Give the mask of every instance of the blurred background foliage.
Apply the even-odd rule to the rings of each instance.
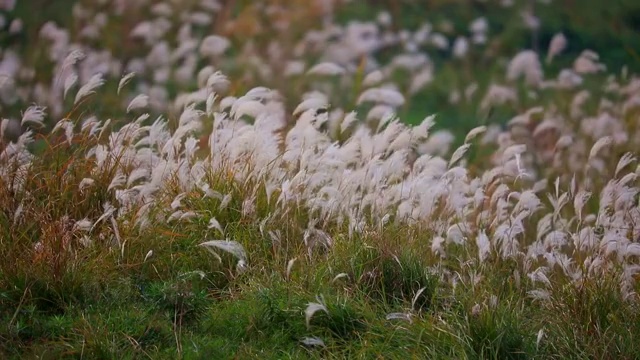
[[[504,122],[535,104],[541,104],[538,100],[523,103],[521,110],[505,107],[492,109],[491,113],[478,114],[479,98],[471,103],[451,104],[449,98],[452,87],[462,89],[473,82],[478,83],[480,89],[484,91],[497,73],[503,73],[503,63],[521,50],[532,49],[540,53],[543,59],[552,37],[561,31],[569,41],[561,56],[545,66],[546,77],[555,77],[562,68],[570,67],[575,58],[585,49],[593,50],[600,55],[600,60],[614,74],[626,67],[631,73],[639,73],[640,63],[640,1],[630,0],[551,0],[546,3],[529,0],[515,0],[513,6],[529,7],[541,21],[539,29],[533,32],[524,27],[522,17],[513,16],[513,9],[499,6],[495,2],[462,0],[369,0],[365,1],[354,1],[340,13],[339,21],[343,23],[356,19],[365,20],[374,18],[382,10],[389,10],[394,20],[394,26],[399,29],[416,29],[427,20],[436,27],[451,26],[451,34],[467,34],[469,25],[475,19],[482,17],[487,19],[489,26],[488,48],[491,54],[501,54],[503,59],[479,53],[462,60],[452,58],[450,51],[428,52],[436,68],[434,81],[416,96],[400,117],[410,123],[420,122],[426,113],[437,113],[439,118],[438,127],[448,128],[460,136],[483,121]],[[596,92],[601,87],[601,83],[595,79],[592,89]]]
[[[428,21],[452,43],[456,36],[469,33],[469,23],[483,16],[489,23],[488,42],[484,47],[471,47],[470,54],[463,59],[453,59],[451,52],[430,49],[427,53],[435,68],[433,81],[414,96],[398,114],[405,122],[418,123],[428,114],[438,114],[438,127],[445,127],[459,135],[486,121],[503,123],[530,106],[526,99],[518,104],[519,108],[508,107],[494,108],[484,114],[478,110],[481,97],[476,96],[475,100],[454,104],[449,101],[452,90],[463,91],[468,84],[477,83],[479,93],[484,93],[490,84],[504,73],[504,65],[512,56],[524,49],[535,49],[543,59],[552,36],[560,31],[568,38],[568,47],[553,63],[544,65],[546,78],[555,77],[560,70],[570,66],[575,58],[585,49],[591,49],[600,55],[600,60],[611,72],[617,73],[624,67],[636,74],[640,67],[640,1],[634,0],[505,0],[501,2],[512,2],[515,7],[528,10],[540,20],[540,26],[535,32],[523,26],[523,16],[514,16],[513,8],[500,5],[500,1],[444,0],[360,0],[356,1],[335,2],[334,21],[342,25],[352,21],[372,21],[384,10],[391,15],[393,29],[415,30]],[[46,70],[48,66],[38,66],[43,50],[36,45],[41,26],[49,20],[72,30],[81,26],[73,21],[72,9],[75,2],[94,2],[83,0],[20,0],[12,13],[5,14],[5,29],[0,30],[0,45],[17,47],[30,55],[22,58],[33,59],[34,68]],[[254,0],[223,0],[224,10],[218,14],[210,29],[200,30],[211,33],[220,33],[230,38],[235,46],[251,38],[256,47],[267,47],[272,32],[268,31],[272,19],[260,12]],[[278,39],[293,45],[307,30],[322,27],[321,9],[316,9],[317,3],[303,0],[265,0],[283,6],[287,12],[279,16],[289,16],[290,39]],[[127,59],[140,50],[128,35],[140,16],[134,11],[108,19],[109,35],[100,46],[110,48],[116,57]],[[300,89],[283,77],[265,85],[290,93],[299,94]],[[9,35],[7,29],[12,18],[22,18],[25,30],[17,35]],[[381,63],[398,54],[402,49],[390,47],[376,54]],[[244,68],[231,66],[226,71],[231,80],[242,78]],[[254,84],[244,84],[237,82],[232,87],[238,94]],[[544,93],[541,99],[532,100],[531,104],[544,104]],[[189,7],[193,1],[183,0],[180,6]],[[109,102],[104,99],[101,106],[108,106]],[[298,99],[284,96],[291,102]],[[595,92],[601,86],[596,81]],[[175,95],[169,85],[169,93]]]

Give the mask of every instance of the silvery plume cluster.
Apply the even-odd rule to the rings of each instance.
[[[115,1],[107,8],[116,15],[135,10],[143,18],[127,35],[140,44],[135,54],[122,61],[107,47],[96,47],[96,42],[108,28],[111,14],[77,3],[72,12],[81,26],[75,34],[50,22],[42,27],[39,40],[53,71],[48,83],[36,82],[35,70],[25,65],[13,49],[3,49],[0,65],[3,138],[19,124],[23,133],[13,141],[3,140],[0,173],[16,192],[25,191],[21,177],[34,159],[28,148],[37,133],[58,133],[71,145],[76,137],[92,138],[96,143],[85,154],[95,165],[76,190],[94,192],[94,177],[112,173],[109,189],[116,201],[104,203],[103,216],[75,221],[88,235],[100,222],[131,222],[142,229],[158,222],[182,222],[205,217],[210,226],[224,232],[219,221],[184,205],[182,200],[193,192],[220,200],[220,208],[235,200],[242,204],[243,217],[269,228],[269,219],[256,215],[256,199],[266,197],[274,218],[294,208],[304,208],[310,215],[303,240],[312,256],[316,246],[330,247],[335,240],[324,230],[330,224],[344,225],[349,237],[376,232],[392,225],[414,226],[433,237],[425,246],[442,258],[461,248],[468,249],[460,261],[482,264],[494,259],[514,259],[533,285],[529,295],[543,300],[553,296],[552,281],[567,281],[579,286],[584,280],[614,273],[624,296],[633,301],[640,267],[640,215],[637,153],[639,137],[640,77],[624,72],[610,74],[597,94],[584,90],[584,80],[608,72],[595,53],[586,49],[571,66],[553,77],[545,76],[545,65],[561,53],[568,40],[560,33],[551,41],[547,55],[525,50],[506,63],[504,74],[483,91],[475,84],[451,91],[451,102],[459,103],[479,96],[482,109],[509,104],[517,108],[522,99],[517,86],[525,85],[528,100],[549,96],[568,99],[568,105],[545,101],[510,120],[505,128],[491,125],[474,127],[457,149],[451,132],[431,130],[438,118],[429,115],[417,126],[406,125],[395,114],[416,93],[429,85],[437,69],[428,56],[430,49],[450,52],[455,57],[464,57],[471,47],[483,48],[491,34],[483,17],[472,22],[467,34],[450,34],[428,23],[415,30],[392,30],[387,12],[370,22],[351,22],[343,26],[332,23],[332,1],[315,1],[325,20],[321,27],[304,33],[289,46],[275,36],[264,50],[248,39],[237,44],[221,34],[198,35],[212,26],[222,6],[214,0],[204,0],[184,8],[172,1]],[[115,94],[122,100],[118,119],[101,119],[82,106],[87,101]],[[247,189],[240,200],[214,190],[209,182],[211,173],[224,174]],[[483,148],[494,149],[490,160],[478,168],[467,163],[467,153]],[[300,97],[262,85],[283,80],[304,89]],[[388,64],[378,64],[375,53],[391,45],[401,49]],[[240,94],[232,92],[234,66],[242,67],[242,82],[251,86]],[[406,83],[391,80],[397,69],[408,72]],[[221,249],[232,248],[246,262],[245,251],[234,246],[211,243]],[[168,201],[162,195],[169,184],[179,194]],[[342,100],[351,89],[358,89],[352,104]],[[266,15],[284,10],[272,4],[263,9]],[[452,284],[463,280],[464,274],[447,274]],[[287,24],[273,22],[274,31],[286,32]],[[528,26],[535,27],[537,19],[528,13]],[[20,104],[28,104],[18,113],[11,113]]]

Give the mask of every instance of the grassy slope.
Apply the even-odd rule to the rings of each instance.
[[[13,226],[16,196],[6,191],[5,180],[0,180],[0,325],[0,358],[175,358],[177,353],[186,358],[375,358],[381,354],[386,358],[602,358],[639,359],[640,312],[621,300],[616,286],[605,281],[586,284],[579,290],[554,283],[562,291],[548,303],[536,302],[525,296],[531,285],[525,276],[512,272],[513,264],[497,261],[461,268],[454,256],[444,262],[430,254],[430,235],[415,229],[387,229],[383,233],[366,235],[349,242],[343,240],[344,229],[335,226],[329,230],[337,245],[327,253],[316,252],[309,256],[301,241],[308,214],[294,209],[288,217],[275,219],[268,229],[282,231],[281,244],[274,247],[271,238],[240,213],[241,204],[232,203],[227,210],[217,211],[217,200],[202,199],[202,194],[190,194],[185,200],[191,208],[214,215],[226,229],[226,237],[242,242],[249,254],[249,268],[239,275],[233,259],[224,255],[221,263],[197,244],[205,240],[222,237],[202,223],[157,224],[142,232],[121,228],[124,244],[114,249],[107,238],[96,241],[95,247],[83,248],[76,233],[73,238],[73,250],[58,256],[39,255],[32,248],[37,238],[51,242],[48,247],[63,246],[64,226],[51,221],[66,214],[75,219],[102,212],[101,202],[108,197],[103,183],[92,196],[75,196],[78,183],[85,175],[81,163],[72,183],[61,183],[58,176],[74,154],[63,148],[54,148],[32,171],[33,189],[44,189],[29,207],[30,225]],[[577,36],[600,52],[607,63],[611,53],[633,64],[616,41],[617,37],[586,21],[575,25]],[[422,95],[409,112],[422,115],[432,112],[445,94],[444,90]],[[437,266],[445,273],[459,272],[469,281],[452,288],[426,270]],[[330,314],[317,313],[306,328],[304,309],[320,295],[324,297]],[[570,9],[568,3],[551,24],[556,27],[568,11],[576,20],[591,10],[595,14],[605,10],[588,6]],[[434,85],[460,80],[453,64],[440,71]],[[316,335],[326,343],[326,348],[306,349],[299,340]],[[475,118],[475,110],[444,109],[448,118]],[[217,176],[218,191],[239,194],[244,190]],[[405,312],[414,307],[412,322],[384,319],[390,312]],[[612,9],[635,16],[634,1],[618,1]],[[259,218],[266,216],[272,208],[263,201],[257,210]],[[476,273],[484,275],[475,287],[470,285],[470,276]],[[296,257],[290,276],[286,274],[287,263]],[[638,41],[627,32],[619,41]],[[412,304],[413,296],[424,287],[420,297]],[[537,334],[543,328],[544,334],[537,346]],[[490,295],[497,295],[495,306]],[[154,253],[144,262],[150,249]]]
[[[220,201],[194,191],[181,201],[189,209],[218,218],[228,237],[241,243],[248,252],[248,268],[239,272],[231,255],[223,254],[220,262],[198,243],[222,237],[202,220],[165,224],[155,223],[145,231],[133,230],[124,221],[117,224],[122,243],[114,246],[114,227],[105,222],[93,232],[94,246],[82,247],[80,234],[55,219],[101,213],[108,179],[97,179],[92,192],[81,194],[71,191],[86,175],[79,159],[71,170],[63,159],[76,159],[83,146],[71,147],[65,144],[53,145],[27,175],[27,188],[48,189],[39,193],[9,194],[5,183],[0,181],[1,224],[0,259],[0,354],[4,358],[175,358],[178,354],[184,358],[423,358],[450,359],[607,358],[628,359],[639,358],[640,311],[621,299],[617,285],[604,279],[578,288],[554,281],[554,296],[550,302],[535,302],[525,294],[534,287],[524,274],[513,271],[518,265],[497,259],[460,264],[459,258],[474,258],[472,248],[461,248],[442,259],[431,254],[430,235],[415,228],[390,228],[346,241],[344,228],[334,225],[326,228],[336,244],[329,251],[317,248],[309,254],[301,238],[309,215],[296,207],[264,224],[264,229],[252,219],[266,218],[275,208],[259,197],[255,215],[242,215],[240,202],[232,200],[226,209],[219,210]],[[213,188],[238,200],[245,189],[229,181],[224,174],[211,174]],[[316,313],[306,327],[304,310],[308,304],[321,298],[329,311]],[[24,215],[29,221],[13,222],[17,200],[27,204]],[[300,342],[306,337],[320,337],[327,347],[307,348]],[[411,320],[385,320],[388,313],[412,313]],[[445,275],[456,273],[464,279],[452,288]],[[34,239],[40,239],[42,251],[34,250]],[[61,170],[72,172],[62,180],[58,175]],[[280,232],[275,243],[268,231]],[[167,202],[176,195],[167,190]],[[287,263],[296,258],[288,274]],[[432,268],[444,277],[432,275]]]

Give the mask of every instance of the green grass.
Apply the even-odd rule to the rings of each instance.
[[[106,239],[113,232],[107,225],[91,234],[95,242],[90,248],[79,245],[77,235],[71,236],[72,253],[61,250],[58,257],[39,257],[32,247],[36,240],[48,241],[63,238],[65,229],[57,219],[83,211],[99,213],[102,205],[88,193],[71,196],[56,189],[74,186],[85,174],[80,170],[67,176],[60,186],[44,186],[30,205],[46,232],[36,232],[27,221],[6,228],[0,246],[0,323],[0,353],[3,358],[215,358],[377,358],[423,358],[448,359],[618,358],[633,359],[640,355],[640,345],[633,340],[640,331],[637,306],[623,301],[616,286],[606,281],[584,283],[581,289],[567,283],[556,283],[550,302],[531,301],[525,293],[533,287],[524,276],[514,271],[519,267],[515,261],[493,260],[483,264],[458,262],[457,258],[469,257],[465,249],[451,249],[448,260],[433,256],[428,245],[431,235],[412,228],[390,226],[381,232],[344,239],[342,226],[327,224],[325,230],[337,240],[333,249],[308,253],[302,241],[302,230],[309,216],[303,209],[293,209],[285,215],[275,216],[264,227],[281,231],[281,242],[274,245],[257,224],[241,214],[241,204],[233,200],[225,210],[218,210],[219,200],[203,197],[199,190],[189,194],[181,201],[190,208],[218,218],[229,238],[242,244],[248,252],[249,267],[243,272],[237,272],[235,257],[221,253],[221,263],[198,244],[208,239],[221,237],[201,221],[164,224],[160,222],[138,231],[121,220],[118,228],[126,242],[117,247]],[[36,183],[59,180],[60,162],[50,160],[74,154],[66,145],[57,145],[43,155],[43,162],[36,162],[27,178]],[[224,174],[210,174],[213,189],[238,198],[245,188],[228,181]],[[9,225],[12,199],[28,200],[34,193],[11,199],[3,185],[1,218]],[[306,327],[304,311],[318,296],[326,303],[327,312],[317,312]],[[273,208],[265,199],[257,200],[256,218],[264,218]],[[301,340],[311,337],[320,338],[326,346],[305,346]],[[397,312],[410,314],[411,321],[385,318]],[[167,203],[176,195],[168,188],[165,195]],[[456,288],[445,277],[459,276]],[[287,261],[295,258],[289,274],[286,270]],[[538,345],[536,336],[542,328],[544,335]],[[471,274],[479,275],[479,281],[473,282]],[[150,249],[154,253],[144,260]]]
[[[521,359],[544,358],[636,358],[640,352],[635,336],[640,332],[637,308],[622,300],[616,287],[606,282],[587,283],[580,289],[558,283],[549,303],[534,302],[525,295],[531,284],[514,270],[515,264],[503,261],[462,265],[454,258],[465,253],[450,252],[451,261],[436,258],[422,244],[428,243],[430,235],[406,228],[389,228],[381,233],[361,236],[349,241],[339,240],[330,251],[307,254],[300,228],[308,216],[301,209],[267,223],[267,228],[281,230],[284,239],[277,247],[262,235],[258,225],[243,218],[238,204],[232,202],[226,210],[216,211],[218,203],[195,192],[182,200],[195,210],[207,210],[223,224],[227,237],[241,243],[247,249],[249,265],[245,272],[237,272],[234,257],[221,253],[222,263],[197,244],[215,237],[203,222],[155,225],[145,230],[129,230],[123,222],[120,229],[128,242],[119,248],[99,241],[89,248],[78,246],[68,258],[29,261],[35,254],[32,247],[15,242],[0,241],[3,260],[0,269],[0,353],[3,358],[220,358],[350,358]],[[87,198],[61,197],[55,207],[34,208],[51,217],[71,212]],[[306,327],[304,309],[319,297],[323,298],[328,312],[317,312]],[[42,179],[52,179],[59,169],[55,162],[44,162],[32,170]],[[238,193],[243,189],[212,175],[218,191]],[[321,338],[325,346],[304,346],[302,339],[309,337]],[[410,313],[411,321],[385,318],[392,312]],[[337,239],[344,229],[330,224],[325,230]],[[454,289],[442,274],[461,276],[459,284]],[[264,216],[271,206],[260,200],[257,212]],[[468,276],[473,272],[483,276],[474,286]],[[288,275],[285,270],[288,260],[298,258]],[[545,334],[538,345],[536,337],[541,328]],[[23,256],[7,256],[21,250]],[[9,236],[21,233],[14,228]],[[154,254],[143,260],[150,249]],[[56,273],[49,270],[57,264]]]

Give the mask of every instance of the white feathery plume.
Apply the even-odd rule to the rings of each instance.
[[[565,49],[567,45],[567,40],[563,33],[556,33],[553,37],[549,45],[546,60],[547,63],[550,63],[554,57],[561,53]]]
[[[517,153],[516,155],[515,153],[515,161],[517,173],[516,180],[522,178],[532,178],[532,175],[528,173],[522,164],[522,158],[521,154]]]
[[[396,119],[396,114],[393,112],[388,112],[381,118],[376,129],[376,134],[378,134],[389,124],[396,122],[397,118]],[[385,145],[387,144],[382,144]]]
[[[431,252],[432,252],[441,256],[444,256],[444,246],[442,246],[446,240],[441,236],[437,236],[431,240]]]
[[[357,115],[357,114],[354,110],[346,115],[340,125],[340,132],[343,133],[347,130],[352,127],[352,125],[358,122]]]
[[[211,92],[208,96],[206,102],[206,113],[208,116],[212,116],[213,114],[213,109],[215,101],[217,98],[217,94],[216,94],[213,92]]]
[[[536,344],[536,349],[539,349],[540,345],[541,342],[544,336],[544,328],[542,328],[538,331],[537,335]]]
[[[313,315],[318,311],[323,311],[328,314],[329,314],[328,310],[322,298],[317,296],[316,298],[317,302],[312,302],[308,303],[307,307],[305,310],[305,320],[307,328],[310,328],[310,322]]]
[[[600,72],[606,70],[606,66],[599,62],[599,55],[591,50],[586,49],[588,50],[584,50],[574,62],[573,69],[576,73],[581,74],[588,74]]]
[[[527,295],[533,299],[536,300],[546,301],[551,299],[551,295],[547,290],[539,289],[535,289],[527,292]]]
[[[107,119],[102,126],[98,135],[98,138],[102,138],[103,134],[107,131],[107,129],[109,126],[111,122],[111,119]]]
[[[515,144],[517,145],[512,145],[505,149],[503,152],[502,158],[505,162],[513,158],[517,155],[521,154],[525,152],[527,148],[526,145],[522,144]]]
[[[550,231],[552,230],[553,224],[553,213],[549,213],[545,215],[538,221],[536,228],[536,240],[539,241]]]
[[[432,82],[434,78],[433,70],[431,67],[427,67],[413,76],[408,92],[409,94],[413,95],[417,93],[424,88],[424,87]]]
[[[368,113],[366,117],[367,122],[368,121],[375,120],[380,120],[387,117],[391,117],[395,116],[393,107],[386,105],[377,105],[373,107],[372,107],[370,111]]]
[[[230,109],[233,105],[236,102],[237,98],[233,96],[229,96],[222,98],[219,105],[219,108],[222,110]]]
[[[626,258],[633,257],[640,257],[640,243],[628,243],[625,250],[624,251],[624,255]]]
[[[23,114],[21,122],[21,125],[32,124],[42,127],[45,126],[43,122],[46,115],[45,111],[46,109],[45,107],[35,106],[35,105],[27,108],[27,109]]]
[[[195,109],[195,104],[192,104],[186,107],[185,107],[181,114],[179,118],[179,127],[184,127],[187,125],[198,121],[204,114],[202,111]]]
[[[599,139],[594,144],[591,149],[589,153],[588,160],[590,161],[594,159],[602,149],[608,146],[612,143],[612,138],[608,136],[606,136]]]
[[[532,213],[541,207],[541,200],[537,196],[532,190],[526,190],[521,193],[518,201],[514,207],[513,212],[518,213],[523,210],[525,210]]]
[[[412,323],[411,313],[403,313],[397,312],[395,313],[391,313],[387,314],[385,318],[387,321],[392,320],[404,320],[410,322],[408,323]]]
[[[82,192],[85,189],[95,183],[95,180],[90,178],[83,178],[79,184],[78,186],[78,190]]]
[[[135,72],[131,72],[127,74],[120,79],[119,84],[117,90],[117,94],[119,95],[121,91],[124,87],[136,74]]]
[[[624,176],[618,180],[617,184],[618,188],[618,201],[620,201],[625,190],[634,191],[636,191],[635,188],[630,188],[629,189],[628,184],[634,181],[640,176],[635,173],[629,173]]]
[[[458,224],[451,225],[447,231],[447,240],[454,243],[460,245],[465,243],[466,239],[465,233],[467,228],[465,224],[460,223]]]
[[[245,96],[252,99],[267,101],[274,101],[278,100],[281,96],[278,91],[263,86],[259,86],[253,88],[248,91]]]
[[[469,30],[473,33],[486,33],[489,29],[489,24],[486,18],[484,17],[479,17],[475,19],[469,24]]]
[[[422,121],[419,125],[412,128],[411,130],[412,134],[412,138],[416,139],[417,141],[421,141],[426,139],[429,137],[429,133],[431,129],[435,124],[435,115],[431,115],[422,120]]]
[[[244,248],[239,242],[234,241],[228,240],[211,240],[202,243],[198,245],[204,247],[208,250],[213,254],[219,259],[220,259],[219,255],[214,251],[217,249],[224,251],[236,257],[240,261],[247,263],[247,257],[246,252]]]
[[[62,71],[63,71],[74,65],[79,61],[85,58],[85,54],[80,50],[75,50],[71,51],[63,61],[62,66]]]
[[[487,127],[483,125],[484,126],[480,126],[476,127],[469,131],[465,138],[464,142],[467,143],[468,143],[473,139],[479,135],[483,133],[487,130]]]
[[[171,203],[170,206],[172,210],[176,210],[182,206],[181,200],[185,198],[187,194],[183,192],[183,193],[178,194]]]
[[[543,283],[546,287],[550,288],[553,286],[552,285],[546,274],[546,273],[549,269],[547,267],[541,266],[543,267],[539,267],[535,270],[527,275],[530,280],[535,283],[535,282],[539,282]]]
[[[179,218],[180,221],[187,220],[197,217],[197,213],[196,213],[193,211],[189,211],[181,214]]]
[[[532,187],[533,192],[535,193],[539,193],[547,189],[548,181],[547,179],[542,179],[538,181],[534,183],[534,184]]]
[[[379,70],[376,70],[366,75],[362,83],[362,86],[367,87],[375,86],[376,85],[384,80],[384,76],[383,72]]]
[[[304,231],[303,237],[303,241],[306,246],[310,257],[314,248],[319,245],[326,249],[331,247],[333,244],[333,238],[328,234],[322,230],[311,227]]]
[[[467,53],[469,48],[469,44],[468,40],[464,37],[460,36],[455,39],[452,51],[454,57],[459,58],[464,58],[464,57]]]
[[[491,246],[490,241],[484,230],[480,230],[476,239],[476,244],[478,248],[478,256],[481,263],[487,258],[490,253],[491,249]]]
[[[112,216],[115,212],[117,209],[112,205],[108,202],[103,203],[103,209],[104,209],[103,213],[94,223],[91,229],[91,231],[101,222],[107,218]]]
[[[65,78],[63,86],[63,99],[67,97],[66,96],[69,90],[76,84],[78,80],[78,76],[74,73],[71,73]]]
[[[125,184],[126,184],[127,179],[127,175],[120,173],[113,177],[113,178],[107,190],[110,190],[121,186]]]
[[[219,71],[217,71],[208,77],[206,84],[207,88],[210,88],[218,91],[220,89],[226,89],[230,83],[227,77]]]
[[[221,225],[215,217],[212,217],[209,221],[208,228],[211,229],[215,229],[219,231],[222,235],[224,235],[224,231]]]
[[[544,133],[546,131],[559,130],[558,122],[554,120],[556,119],[546,119],[537,125],[533,132],[533,136],[537,136]]]
[[[288,61],[285,66],[283,72],[283,76],[288,77],[295,76],[303,74],[305,69],[305,65],[304,61],[294,60],[292,61]]]
[[[440,33],[432,33],[430,37],[430,43],[436,47],[441,50],[447,50],[449,46],[449,42],[448,38],[444,35]]]
[[[555,250],[560,250],[562,246],[567,245],[567,235],[565,231],[559,230],[553,230],[544,236],[543,243],[545,248]]]
[[[454,151],[448,164],[449,168],[450,167],[461,159],[470,147],[470,144],[463,144]]]
[[[573,137],[570,135],[562,135],[557,141],[555,145],[556,149],[560,150],[563,149],[568,148],[573,142]]]
[[[93,223],[87,218],[83,219],[75,222],[73,227],[74,231],[81,231],[86,232],[90,231]]]
[[[288,280],[290,278],[291,272],[295,263],[297,260],[297,258],[292,258],[294,259],[290,259],[287,263],[285,274],[285,276]]]
[[[405,98],[399,91],[391,89],[385,88],[371,88],[364,91],[358,98],[357,103],[358,105],[367,102],[380,103],[388,105],[394,107],[402,106],[405,102]]]
[[[170,223],[174,221],[175,220],[179,220],[180,218],[184,213],[182,210],[176,210],[166,219],[166,223]]]
[[[66,73],[69,68],[74,65],[79,61],[85,58],[85,54],[80,50],[75,49],[71,51],[66,57],[63,61],[61,68],[56,79],[57,84],[59,80],[59,77]],[[65,94],[68,89],[67,84],[68,78],[76,74],[72,72],[65,80]],[[75,79],[72,84],[71,82],[69,88],[75,83]],[[75,76],[76,81],[78,76]]]
[[[293,115],[296,116],[308,110],[313,109],[325,109],[330,107],[325,98],[317,97],[311,97],[301,102],[293,111]]]
[[[587,202],[591,196],[591,193],[583,190],[581,190],[575,195],[574,202],[574,210],[576,213],[578,219],[581,220],[582,218],[582,211],[584,206]]]
[[[222,199],[220,204],[218,208],[219,211],[226,209],[226,208],[231,201],[232,199],[232,195],[230,194],[226,194]]]
[[[65,131],[65,135],[67,142],[71,145],[73,140],[74,128],[74,124],[70,121],[68,119],[64,119],[59,121],[58,122],[51,131],[53,133],[59,129],[63,129]]]
[[[524,50],[517,54],[509,63],[507,71],[507,79],[512,80],[516,80],[524,75],[526,83],[532,86],[536,86],[542,82],[543,78],[543,73],[541,65],[538,59],[538,54],[532,50]]]
[[[145,256],[143,260],[143,263],[145,263],[148,259],[152,257],[153,253],[153,250],[149,250]]]
[[[617,177],[621,170],[623,169],[636,160],[635,156],[632,153],[628,152],[622,156],[618,162],[617,167],[616,167],[614,176]]]
[[[188,22],[192,23],[194,25],[201,26],[205,26],[210,25],[212,21],[211,16],[209,13],[200,11],[196,11],[191,13],[188,18]]]
[[[206,83],[209,77],[215,72],[215,68],[213,66],[209,65],[199,70],[199,71],[196,77],[196,81],[198,88],[202,88],[206,87]]]
[[[333,278],[331,282],[334,283],[338,280],[342,278],[349,278],[349,275],[346,273],[339,273]]]
[[[13,217],[13,224],[17,224],[22,216],[24,210],[24,206],[21,202],[15,211]]]
[[[303,345],[308,346],[313,346],[326,347],[326,346],[323,340],[318,337],[305,337],[300,340]]]
[[[140,125],[150,117],[150,115],[149,113],[145,113],[139,116],[135,119],[134,123]],[[142,127],[141,130],[143,129]]]
[[[346,72],[344,68],[334,63],[328,62],[324,62],[316,65],[307,71],[307,75],[329,76],[333,76],[340,75],[344,74]]]
[[[411,309],[415,311],[416,309],[417,311],[416,306],[417,301],[422,293],[426,290],[426,287],[422,287],[424,288],[420,288],[415,294],[412,299],[411,305]]]
[[[235,102],[231,108],[231,115],[235,120],[240,119],[243,115],[247,115],[253,117],[251,118],[256,118],[265,111],[266,106],[259,101],[255,100],[249,100],[241,98]]]
[[[127,180],[127,185],[128,187],[135,183],[137,181],[146,178],[150,175],[150,172],[148,168],[140,167],[131,172]]]
[[[79,89],[77,93],[74,101],[74,105],[76,105],[85,97],[95,93],[95,90],[103,85],[105,82],[101,74],[96,74],[91,77],[89,81]]]
[[[224,53],[228,49],[230,45],[230,41],[226,38],[221,36],[215,35],[210,35],[203,39],[199,49],[201,55],[208,57],[213,57],[218,56]]]
[[[131,100],[126,109],[127,113],[129,113],[134,110],[138,110],[147,107],[149,103],[149,96],[145,94],[140,94]]]

